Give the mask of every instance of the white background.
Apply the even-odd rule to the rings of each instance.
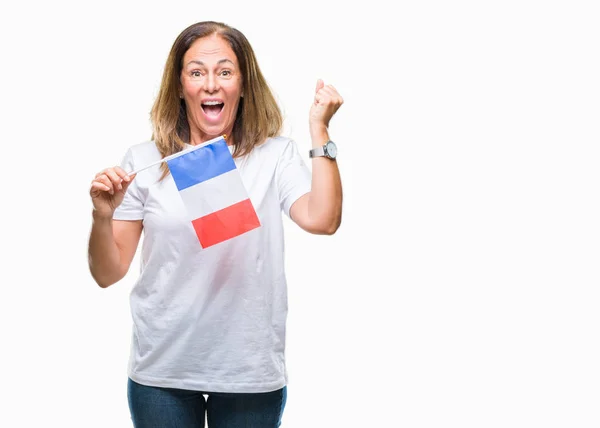
[[[395,4],[377,0],[359,3],[318,1],[280,2],[26,2],[0,10],[2,156],[0,329],[2,334],[0,427],[130,427],[126,395],[126,374],[131,322],[128,298],[137,270],[137,260],[126,279],[104,291],[95,285],[87,270],[87,240],[92,217],[88,189],[95,172],[118,163],[129,145],[150,139],[149,113],[171,43],[186,26],[201,20],[221,20],[240,29],[253,44],[261,67],[286,114],[285,134],[293,137],[306,155],[309,148],[307,119],[317,77],[335,86],[346,100],[329,127],[337,144],[344,189],[343,224],[335,236],[309,236],[285,218],[289,288],[288,348],[289,394],[282,427],[512,427],[599,427],[600,419],[599,201],[600,17],[592,1],[418,1]]]

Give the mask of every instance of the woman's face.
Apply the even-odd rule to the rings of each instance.
[[[242,91],[242,78],[236,56],[227,42],[216,34],[206,37],[197,39],[184,54],[180,79],[181,85],[181,94],[185,101],[188,121],[190,128],[191,144],[198,144],[224,134],[231,135]]]

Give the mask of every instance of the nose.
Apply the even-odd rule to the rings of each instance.
[[[206,78],[204,82],[204,88],[206,92],[211,93],[217,92],[219,88],[217,76],[216,77],[215,73],[210,72],[212,73],[208,73]]]

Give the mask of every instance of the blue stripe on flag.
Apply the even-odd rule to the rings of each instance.
[[[226,141],[223,139],[167,161],[168,166],[178,189],[181,190],[210,179],[237,168],[227,145]]]

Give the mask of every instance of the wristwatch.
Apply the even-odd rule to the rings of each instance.
[[[336,159],[337,153],[337,147],[334,142],[330,140],[324,145],[320,147],[314,148],[309,151],[309,158],[320,157],[322,156],[331,159]]]

